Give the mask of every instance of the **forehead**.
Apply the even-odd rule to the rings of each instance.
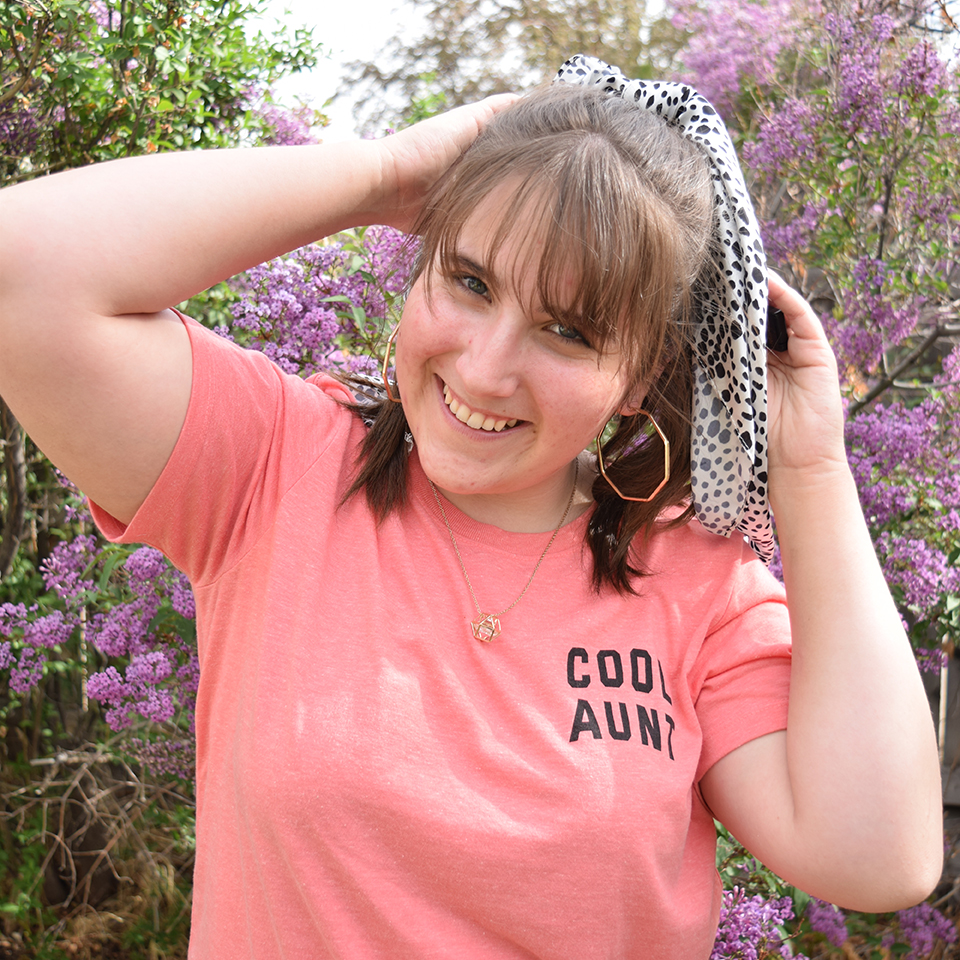
[[[557,223],[557,191],[548,185],[511,180],[496,186],[474,206],[458,228],[449,229],[441,240],[437,259],[439,267],[456,270],[472,266],[483,269],[485,282],[493,282],[500,291],[509,290],[535,303],[537,308],[560,318],[581,317],[582,322],[592,326],[596,323],[596,310],[586,309],[591,272],[584,263],[587,246],[583,237]]]

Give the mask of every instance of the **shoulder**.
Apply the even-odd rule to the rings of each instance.
[[[712,610],[711,618],[716,626],[748,608],[767,601],[785,602],[785,589],[750,547],[746,539],[738,532],[728,538],[706,530],[695,518],[682,525],[671,527],[662,523],[644,546],[643,562],[652,575],[643,580],[640,589],[641,593],[651,591],[660,596],[691,606],[704,605]],[[663,519],[668,522],[672,517],[667,513]]]

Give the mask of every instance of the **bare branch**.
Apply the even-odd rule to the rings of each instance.
[[[0,399],[0,450],[3,460],[7,505],[6,516],[0,528],[0,578],[5,577],[10,573],[23,535],[26,507],[26,467],[23,430],[1,397]]]

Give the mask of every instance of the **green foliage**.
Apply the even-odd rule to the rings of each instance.
[[[247,35],[247,22],[263,5],[235,0],[95,0],[16,0],[0,5],[0,105],[36,132],[28,152],[3,152],[0,183],[11,182],[86,163],[161,150],[225,146],[256,141],[265,121],[250,107],[254,98],[282,75],[314,66],[317,53],[309,30],[299,29],[290,36]]]

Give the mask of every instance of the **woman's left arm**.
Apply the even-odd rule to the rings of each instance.
[[[940,877],[942,862],[942,810],[939,761],[931,714],[912,652],[874,552],[844,450],[842,408],[835,360],[821,326],[807,303],[776,276],[770,277],[770,299],[786,316],[790,344],[785,354],[770,354],[769,465],[771,501],[777,524],[794,646],[787,730],[750,741],[715,764],[701,780],[702,793],[714,813],[751,852],[788,881],[815,896],[851,909],[874,912],[903,908],[927,897]]]

